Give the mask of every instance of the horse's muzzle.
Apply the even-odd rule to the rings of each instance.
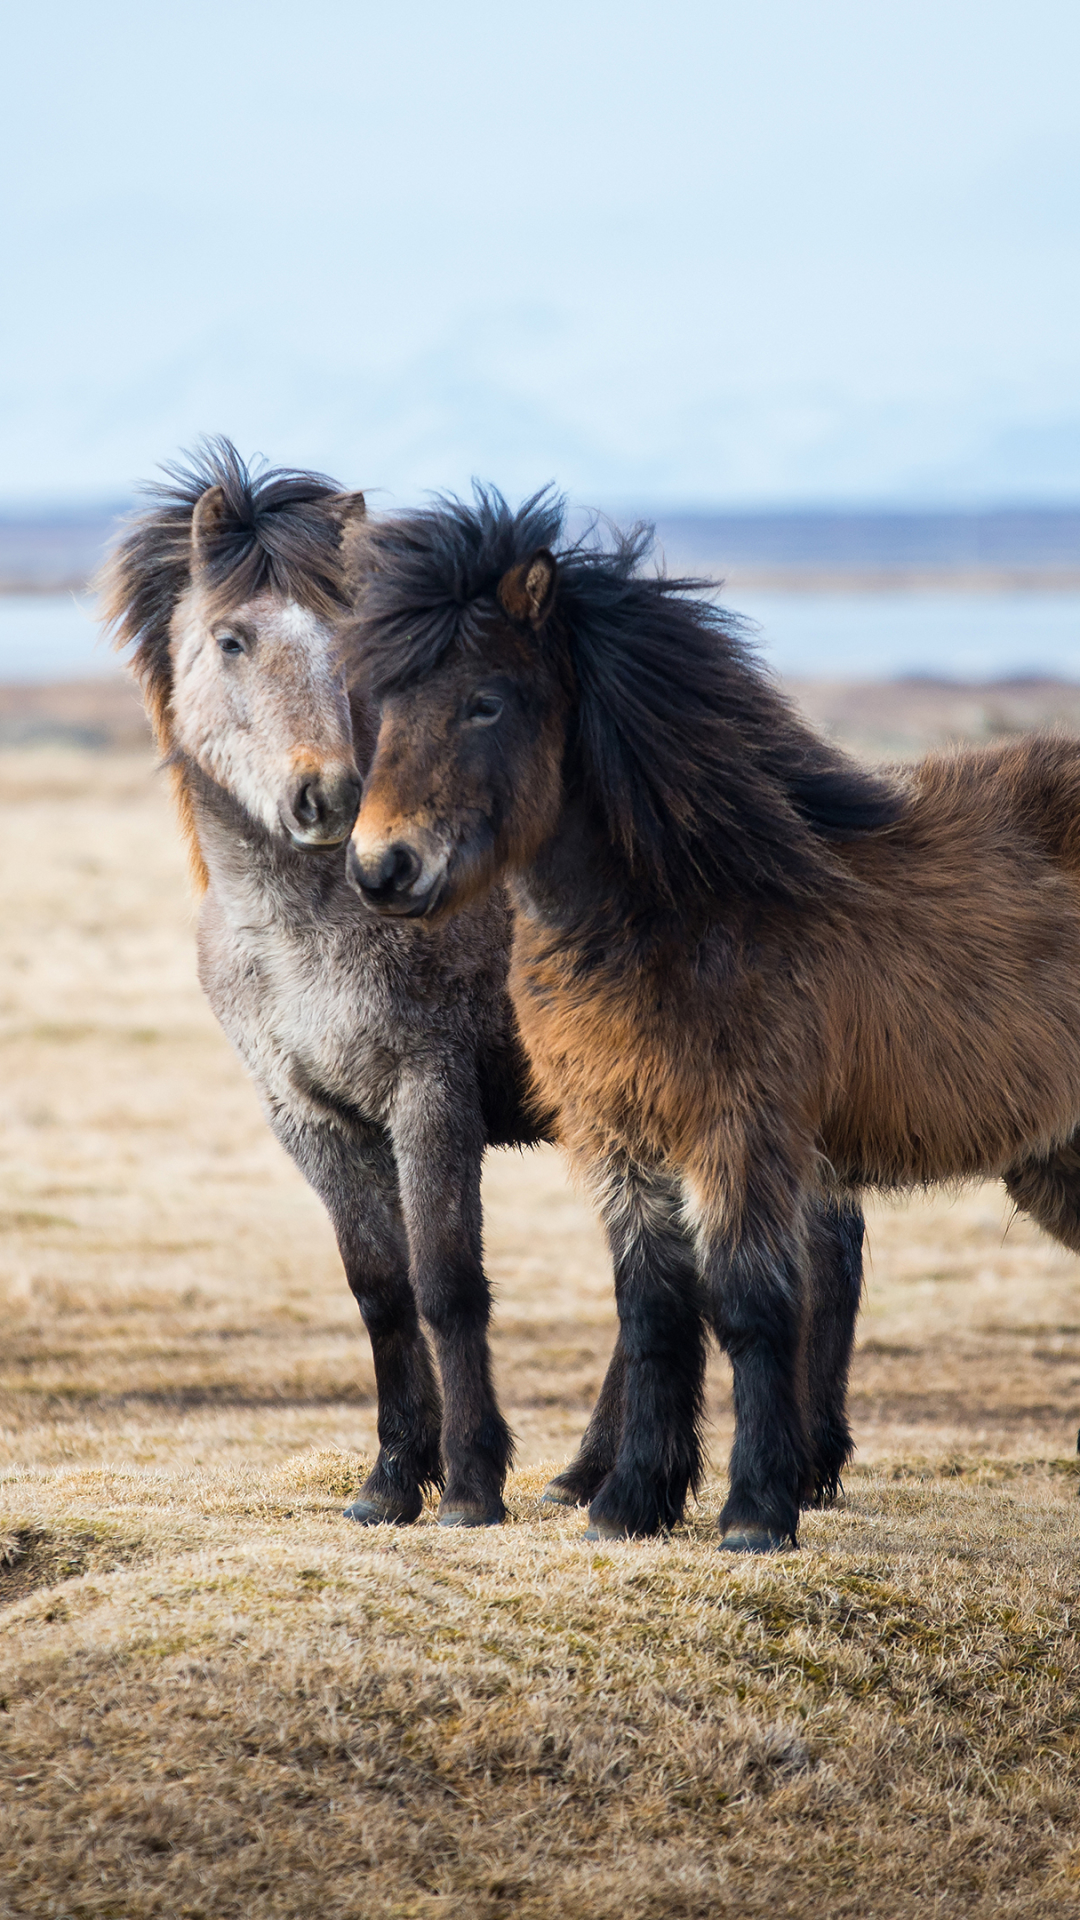
[[[342,773],[335,776],[305,775],[280,809],[282,822],[295,845],[314,850],[340,846],[350,833],[359,808],[362,789],[359,778],[354,774]]]
[[[404,842],[393,843],[372,853],[361,854],[353,841],[346,857],[346,878],[367,904],[382,914],[398,917],[420,918],[431,911],[441,890],[442,875],[437,874],[427,885],[423,885],[424,865],[418,853]]]

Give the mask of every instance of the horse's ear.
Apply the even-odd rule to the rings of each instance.
[[[338,529],[343,587],[349,599],[355,599],[365,573],[367,511],[364,496],[360,491],[332,496],[325,503],[326,508]]]
[[[221,486],[213,486],[206,490],[196,502],[192,516],[191,535],[193,558],[196,564],[205,564],[221,534],[228,511],[224,490]]]
[[[363,492],[347,492],[334,495],[324,501],[325,509],[340,528],[343,539],[352,526],[366,518],[366,504]]]
[[[551,613],[557,579],[557,564],[549,549],[540,548],[528,559],[507,571],[499,582],[497,597],[502,608],[514,621],[539,629]]]

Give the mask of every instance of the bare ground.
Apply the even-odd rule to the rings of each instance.
[[[871,1263],[852,1397],[859,1452],[838,1510],[807,1517],[800,1554],[724,1564],[712,1544],[731,1414],[724,1366],[709,1379],[715,1472],[698,1508],[671,1541],[596,1549],[581,1542],[581,1516],[537,1517],[548,1464],[565,1460],[584,1421],[615,1335],[605,1257],[594,1224],[551,1153],[493,1155],[487,1181],[487,1250],[499,1297],[494,1338],[500,1390],[520,1443],[508,1528],[478,1534],[352,1529],[339,1516],[375,1443],[371,1362],[321,1210],[280,1153],[193,980],[191,916],[176,835],[148,754],[44,745],[0,751],[0,1286],[5,1310],[0,1362],[0,1914],[7,1916],[409,1916],[569,1915],[628,1920],[738,1916],[1074,1915],[1080,1908],[1080,1529],[1075,1448],[1080,1406],[1080,1266],[1009,1213],[996,1189],[871,1210]],[[872,746],[896,726],[897,703],[838,723]]]

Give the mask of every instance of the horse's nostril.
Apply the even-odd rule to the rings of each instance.
[[[302,825],[312,827],[320,825],[323,821],[325,808],[323,795],[317,781],[309,780],[300,785],[293,804],[293,812],[298,822]]]
[[[311,845],[337,844],[347,835],[355,819],[359,805],[361,789],[359,780],[352,774],[310,775],[297,786],[285,810],[287,822]]]
[[[394,862],[392,885],[395,892],[407,892],[420,877],[422,863],[415,851],[406,845],[398,843],[391,850]]]

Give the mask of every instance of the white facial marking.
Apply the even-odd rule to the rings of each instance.
[[[178,746],[271,832],[283,832],[281,810],[306,774],[340,775],[353,767],[351,724],[343,674],[332,631],[311,612],[294,602],[280,602],[265,594],[211,622],[202,595],[195,588],[178,604],[172,627],[174,733]],[[232,627],[251,642],[247,652],[226,657],[219,648],[217,636]]]

